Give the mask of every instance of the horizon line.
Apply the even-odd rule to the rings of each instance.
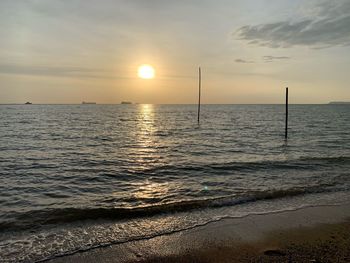
[[[32,105],[85,105],[83,106],[92,105],[121,105],[125,106],[136,105],[199,105],[196,103],[133,103],[125,105],[126,104],[116,103],[97,103],[97,102],[93,104],[71,103],[34,103],[27,105],[24,103],[0,103],[0,105],[24,105],[28,106]],[[201,105],[285,105],[285,103],[201,103]],[[331,102],[319,103],[289,103],[289,105],[328,105],[330,104],[334,105],[338,105],[336,104],[331,104],[335,102],[337,101],[329,101]],[[346,103],[350,103],[350,102],[346,102]]]

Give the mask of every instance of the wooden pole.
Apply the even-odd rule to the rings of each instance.
[[[199,124],[200,118],[200,114],[201,98],[201,69],[199,66],[199,90],[198,105],[198,112],[197,121]]]
[[[289,138],[288,137],[288,86],[286,89],[286,105],[285,103],[286,110],[285,125],[285,139]]]

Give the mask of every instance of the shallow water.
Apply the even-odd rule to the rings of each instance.
[[[348,199],[350,187],[350,107],[346,105],[290,105],[290,125],[288,142],[284,141],[284,105],[203,105],[200,126],[196,121],[196,106],[192,105],[0,105],[0,256],[5,262],[38,260],[106,244],[126,241],[184,229],[225,217],[294,209],[307,205],[335,204]]]

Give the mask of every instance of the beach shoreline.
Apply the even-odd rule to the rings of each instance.
[[[191,229],[143,240],[128,242],[94,249],[48,260],[51,263],[90,262],[215,262],[332,262],[350,262],[350,254],[350,204],[341,205],[306,207],[297,210],[251,215],[245,217],[224,219]]]

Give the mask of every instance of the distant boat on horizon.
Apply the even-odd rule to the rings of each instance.
[[[120,103],[125,105],[126,103],[126,105],[131,104],[133,103],[128,101],[127,101],[123,101]]]
[[[31,105],[33,103],[29,102],[26,102],[25,105]]]
[[[82,104],[96,104],[96,102],[87,102],[83,101]]]

